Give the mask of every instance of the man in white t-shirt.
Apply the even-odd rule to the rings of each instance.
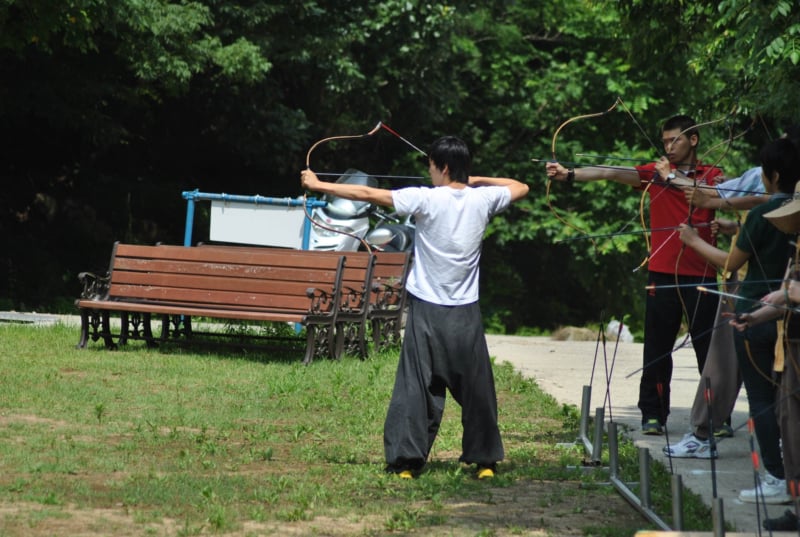
[[[497,462],[503,459],[504,452],[497,421],[497,403],[492,370],[479,307],[479,265],[483,235],[490,218],[528,194],[528,185],[514,179],[469,176],[471,157],[466,144],[456,137],[447,136],[434,141],[429,152],[429,167],[433,188],[413,187],[392,190],[353,185],[321,182],[311,170],[302,171],[301,185],[308,190],[393,207],[401,215],[413,215],[416,223],[414,259],[407,283],[409,308],[394,388],[384,427],[384,448],[388,471],[402,478],[413,478],[425,465],[441,422],[447,389],[461,406],[463,429],[461,463],[477,465],[477,478],[489,478],[495,475]]]

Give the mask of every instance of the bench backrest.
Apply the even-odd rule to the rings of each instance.
[[[375,262],[372,278],[370,303],[373,308],[385,309],[391,307],[403,308],[405,300],[405,286],[410,266],[410,252],[374,252]]]
[[[375,257],[367,251],[332,251],[281,249],[255,246],[228,245],[200,243],[198,247],[223,250],[228,249],[256,252],[271,251],[277,251],[286,256],[296,256],[345,257],[344,269],[342,273],[340,298],[341,300],[340,311],[355,313],[365,310],[369,303],[369,297],[375,261]]]
[[[213,307],[221,309],[307,312],[311,306],[309,288],[327,297],[319,305],[323,310],[316,313],[333,312],[340,299],[340,290],[344,261],[344,256],[285,255],[285,250],[234,248],[202,248],[166,245],[151,246],[122,244],[117,243],[112,256],[109,299],[165,302],[170,304]]]

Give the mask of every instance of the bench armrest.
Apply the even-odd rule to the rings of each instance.
[[[325,314],[335,311],[335,306],[333,303],[333,296],[329,293],[323,290],[311,287],[306,289],[306,294],[311,300],[309,311],[314,314]]]
[[[367,300],[367,295],[363,290],[363,288],[357,289],[346,285],[342,287],[341,300],[341,306],[342,310],[351,312],[356,311],[362,311],[365,309]]]
[[[372,308],[380,310],[388,310],[398,307],[402,299],[404,288],[397,282],[393,283],[389,282],[385,283],[377,282],[373,282],[372,290],[376,297]]]
[[[103,276],[90,272],[82,272],[78,274],[78,279],[82,285],[82,290],[80,296],[81,299],[105,300],[108,296],[110,283],[110,273]]]

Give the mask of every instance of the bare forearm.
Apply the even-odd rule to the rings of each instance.
[[[469,176],[469,186],[503,186],[509,188],[512,196],[512,200],[515,201],[527,195],[529,189],[528,185],[515,179],[509,178],[488,177],[480,176]]]
[[[520,183],[516,179],[508,178],[493,177],[477,176],[469,176],[469,186],[509,186],[516,183]]]
[[[717,267],[724,267],[729,257],[728,253],[710,244],[698,236],[693,240],[685,243],[694,250],[707,261]],[[733,267],[729,261],[727,269],[732,270],[737,270],[739,266]]]
[[[739,322],[743,323],[747,326],[752,326],[775,320],[785,314],[785,311],[780,304],[775,303],[770,305],[766,305],[752,312],[743,314],[739,316]]]
[[[632,186],[640,186],[641,180],[638,171],[634,168],[616,168],[612,169],[597,167],[583,167],[574,169],[574,181],[579,182],[588,182],[602,180],[609,180]]]
[[[393,202],[390,190],[388,190],[359,185],[321,182],[316,190],[321,193],[334,195],[345,199],[364,201],[385,206],[391,206]]]
[[[731,210],[749,210],[769,200],[768,196],[756,195],[748,195],[746,196],[739,196],[726,198],[722,197],[714,198],[712,205],[707,208],[722,210],[730,209]]]
[[[390,190],[370,187],[361,185],[334,183],[320,181],[316,174],[309,169],[301,171],[301,186],[311,191],[323,194],[328,194],[347,199],[363,201],[384,206],[393,206],[393,201],[392,193]]]
[[[568,168],[557,162],[547,162],[546,167],[547,177],[558,181],[567,182],[575,181],[582,182],[589,182],[603,180],[609,180],[632,186],[640,186],[641,182],[638,171],[632,167],[611,168],[605,167],[592,167]]]

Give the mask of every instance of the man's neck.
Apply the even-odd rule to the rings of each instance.
[[[684,173],[689,172],[694,172],[696,167],[697,161],[696,153],[692,153],[689,157],[684,159],[676,165],[676,169]]]

